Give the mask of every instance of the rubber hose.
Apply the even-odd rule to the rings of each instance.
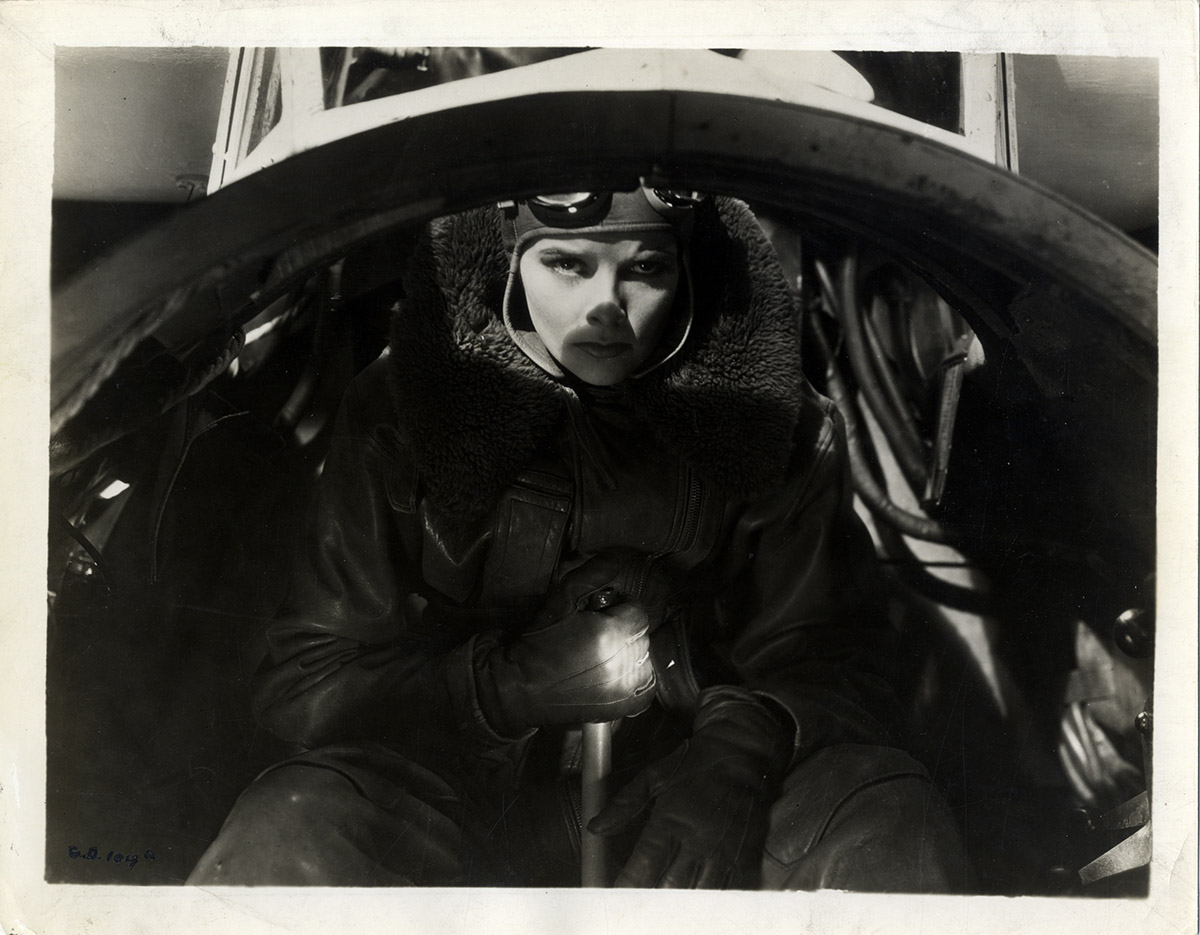
[[[851,474],[855,488],[873,514],[905,534],[924,540],[953,545],[959,537],[935,520],[906,511],[895,504],[876,481],[871,472],[861,446],[861,428],[851,400],[838,370],[826,337],[812,316],[807,319],[810,324],[809,329],[826,363],[827,386],[831,397],[843,416],[846,425]]]
[[[926,570],[914,555],[901,535],[892,527],[881,523],[878,531],[885,550],[895,560],[890,564],[905,585],[925,597],[940,605],[980,616],[995,615],[994,601],[990,596],[972,588],[944,580]]]
[[[918,441],[906,433],[902,423],[881,390],[868,351],[857,295],[857,261],[855,252],[850,252],[841,263],[838,286],[839,298],[839,317],[842,322],[847,352],[854,375],[870,407],[893,450],[904,477],[917,497],[923,497],[928,473]]]

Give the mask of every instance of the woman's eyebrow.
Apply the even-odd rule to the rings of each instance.
[[[639,251],[629,258],[629,262],[643,262],[649,260],[678,262],[678,255],[676,252],[654,248],[646,248]]]

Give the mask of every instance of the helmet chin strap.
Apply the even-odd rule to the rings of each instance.
[[[685,243],[680,244],[681,274],[675,303],[668,326],[658,342],[658,346],[643,365],[630,376],[634,378],[639,378],[662,366],[675,357],[683,350],[691,334],[694,316],[694,307],[692,281],[689,254]]]

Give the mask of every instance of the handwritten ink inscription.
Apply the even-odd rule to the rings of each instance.
[[[102,857],[99,848],[92,846],[85,851],[74,845],[68,847],[68,856],[73,860],[101,861],[117,864],[123,864],[131,870],[142,859],[153,862],[157,857],[152,850],[145,850],[141,856],[131,853],[127,854],[110,850]]]

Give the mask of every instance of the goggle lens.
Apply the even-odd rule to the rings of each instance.
[[[679,208],[697,207],[703,199],[702,194],[696,191],[653,188],[649,188],[645,191],[650,192],[664,204],[670,207]]]
[[[593,192],[576,192],[572,193],[545,194],[534,196],[528,199],[528,203],[554,211],[561,211],[571,214],[575,213],[596,203],[605,194]]]

